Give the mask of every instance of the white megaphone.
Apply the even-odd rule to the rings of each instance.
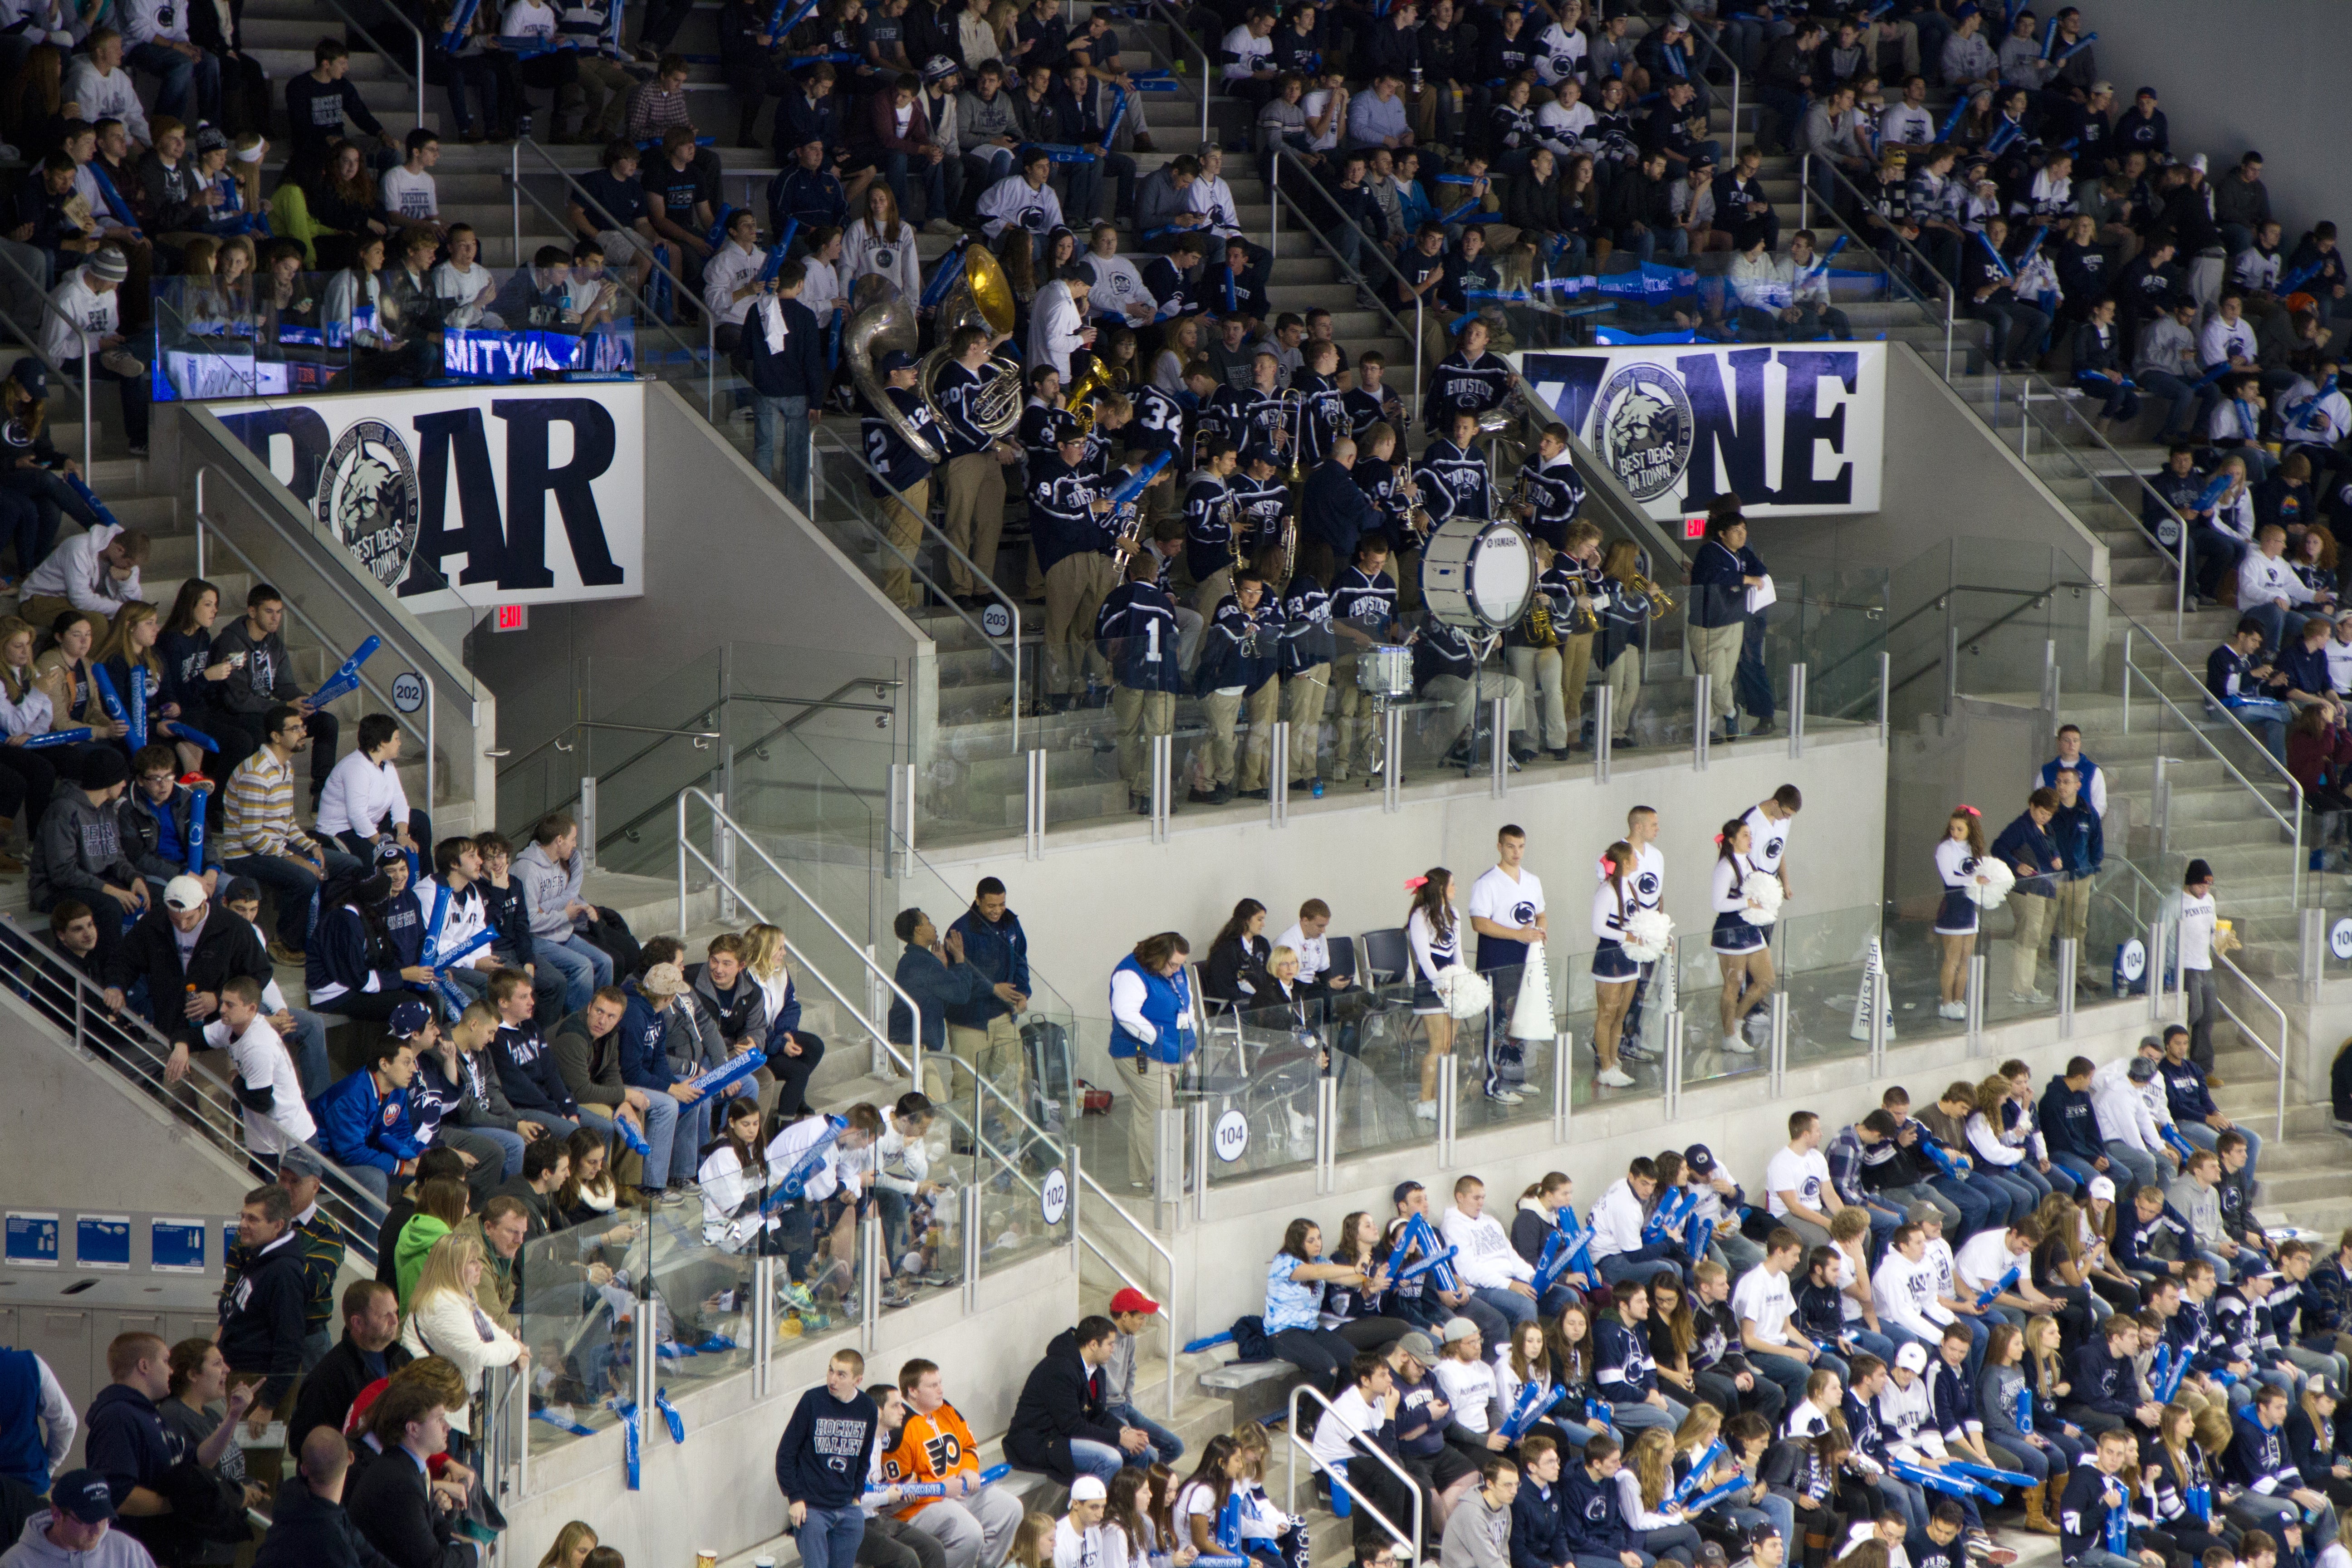
[[[1869,942],[1864,969],[1854,1002],[1849,1033],[1850,1039],[1867,1041],[1871,1034],[1867,1001],[1874,982],[1884,986],[1885,973],[1879,939],[1874,936]],[[1897,1037],[1892,1016],[1891,992],[1889,988],[1882,994],[1882,1010],[1885,1020],[1885,1038],[1891,1041]]]
[[[1509,1039],[1547,1043],[1556,1039],[1557,1030],[1545,946],[1539,942],[1528,945],[1522,978],[1513,1007],[1507,1030]]]

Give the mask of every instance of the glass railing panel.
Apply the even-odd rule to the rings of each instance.
[[[1295,1008],[1272,1006],[1216,1012],[1210,1017],[1198,1058],[1200,1100],[1213,1125],[1208,1178],[1213,1185],[1312,1164],[1316,1154],[1317,1084],[1332,1058],[1332,1038],[1353,1021],[1331,1016],[1318,1000],[1309,999]]]
[[[515,1333],[532,1353],[529,1441],[532,1452],[549,1452],[583,1433],[609,1429],[618,1419],[611,1403],[629,1388],[632,1322],[640,1304],[652,1259],[643,1226],[617,1215],[587,1226],[572,1226],[526,1242],[514,1261],[511,1281]]]
[[[1430,1024],[1413,1013],[1413,986],[1408,983],[1367,987],[1354,1001],[1358,1015],[1349,1021],[1344,1006],[1335,1010],[1354,1026],[1353,1050],[1341,1035],[1337,1153],[1343,1157],[1433,1142],[1437,1131],[1434,1100],[1439,1074],[1429,1047]],[[1454,1046],[1457,1058],[1463,1049],[1460,1027],[1455,1028]]]

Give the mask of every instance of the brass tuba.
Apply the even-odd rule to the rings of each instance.
[[[1013,292],[1001,263],[983,245],[969,244],[962,249],[963,274],[942,303],[935,331],[936,346],[919,365],[918,390],[937,417],[945,417],[937,384],[940,375],[953,360],[950,342],[958,328],[979,327],[996,339],[1013,331],[1015,317]],[[1016,361],[997,353],[982,373],[983,384],[966,406],[967,418],[987,435],[1001,439],[1019,425],[1024,399],[1022,369]]]
[[[1077,375],[1065,393],[1065,407],[1071,416],[1080,436],[1091,436],[1097,416],[1095,397],[1113,389],[1108,363],[1104,357],[1095,357],[1086,371]]]
[[[914,306],[893,285],[877,276],[859,279],[854,298],[866,301],[848,321],[842,336],[842,355],[858,395],[925,461],[935,465],[944,458],[941,450],[921,431],[905,418],[876,376],[873,361],[877,354],[895,350],[913,354],[919,343]]]

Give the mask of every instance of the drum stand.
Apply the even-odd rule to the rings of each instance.
[[[1484,689],[1484,678],[1487,668],[1487,660],[1500,646],[1504,635],[1499,628],[1482,639],[1465,634],[1465,639],[1474,653],[1474,713],[1467,731],[1468,755],[1463,769],[1465,779],[1475,776],[1480,767],[1477,742],[1480,722],[1489,714],[1490,705]],[[1505,769],[1517,772],[1519,763],[1508,755],[1507,734],[1495,734],[1492,743],[1503,752]]]

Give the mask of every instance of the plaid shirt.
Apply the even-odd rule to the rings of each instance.
[[[1839,1131],[1822,1149],[1830,1169],[1832,1186],[1843,1202],[1853,1206],[1864,1204],[1867,1194],[1862,1184],[1861,1174],[1864,1162],[1864,1150],[1854,1126],[1850,1124]]]
[[[656,80],[638,84],[629,96],[626,108],[626,137],[638,142],[659,140],[670,128],[691,124],[684,90],[665,91]]]

